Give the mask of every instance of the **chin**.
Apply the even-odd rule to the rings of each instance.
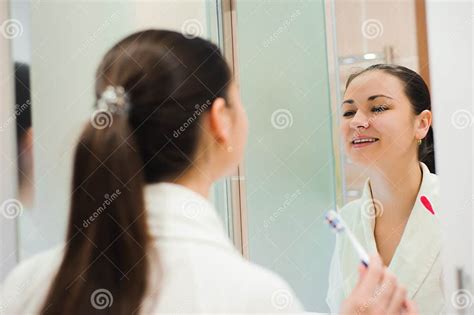
[[[372,153],[366,153],[358,152],[356,153],[352,152],[352,153],[348,155],[348,156],[353,163],[362,166],[370,166],[376,164],[377,164],[378,159],[376,159],[376,155]]]

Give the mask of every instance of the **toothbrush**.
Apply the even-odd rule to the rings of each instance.
[[[362,263],[367,268],[369,264],[369,256],[365,250],[353,234],[352,232],[347,226],[340,215],[334,210],[329,210],[326,215],[325,218],[328,224],[330,225],[331,229],[337,233],[345,232],[348,237],[352,243],[356,251],[357,252]]]
[[[369,264],[369,256],[365,250],[353,234],[352,232],[347,226],[340,215],[334,210],[329,210],[326,215],[325,218],[328,224],[330,225],[331,229],[337,233],[345,232],[351,241],[354,247],[358,254],[363,265],[367,268]],[[405,310],[407,309],[407,300],[405,300],[403,305]]]

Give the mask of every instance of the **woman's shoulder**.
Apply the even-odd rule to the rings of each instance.
[[[255,311],[290,312],[296,313],[304,311],[304,308],[291,287],[281,276],[274,272],[261,266],[246,260],[242,258],[242,266],[245,271],[247,280],[247,295],[251,300],[247,302],[248,310]]]
[[[30,271],[38,272],[38,267],[47,266],[52,266],[57,264],[61,261],[64,245],[58,245],[50,249],[36,254],[22,261],[13,269],[9,275],[6,280],[7,280],[11,277],[19,276]]]
[[[2,285],[2,292],[0,292],[3,307],[7,310],[11,310],[13,314],[17,310],[16,306],[21,306],[30,301],[36,296],[40,296],[44,289],[48,284],[48,280],[52,278],[62,259],[63,247],[59,245],[53,248],[37,254],[19,263],[8,275]]]
[[[231,304],[235,306],[235,311],[242,312],[295,312],[295,313],[304,311],[301,304],[290,285],[278,274],[272,270],[268,269],[245,258],[234,249],[232,252],[226,251],[219,252],[219,256],[215,256],[212,262],[204,262],[206,271],[200,275],[206,278],[205,282],[213,281],[220,284],[218,287],[223,296],[230,296],[231,300]],[[235,288],[240,288],[236,292]],[[212,269],[211,273],[208,268]]]

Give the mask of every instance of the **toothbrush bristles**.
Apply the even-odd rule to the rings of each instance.
[[[341,232],[343,229],[344,231],[344,226],[340,220],[338,214],[333,210],[329,210],[331,211],[328,211],[325,218],[327,222],[330,226],[334,232]]]

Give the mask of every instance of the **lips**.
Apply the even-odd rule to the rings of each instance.
[[[355,138],[350,142],[354,145],[370,144],[379,141],[379,139],[378,138],[370,137],[358,137],[356,138]]]

